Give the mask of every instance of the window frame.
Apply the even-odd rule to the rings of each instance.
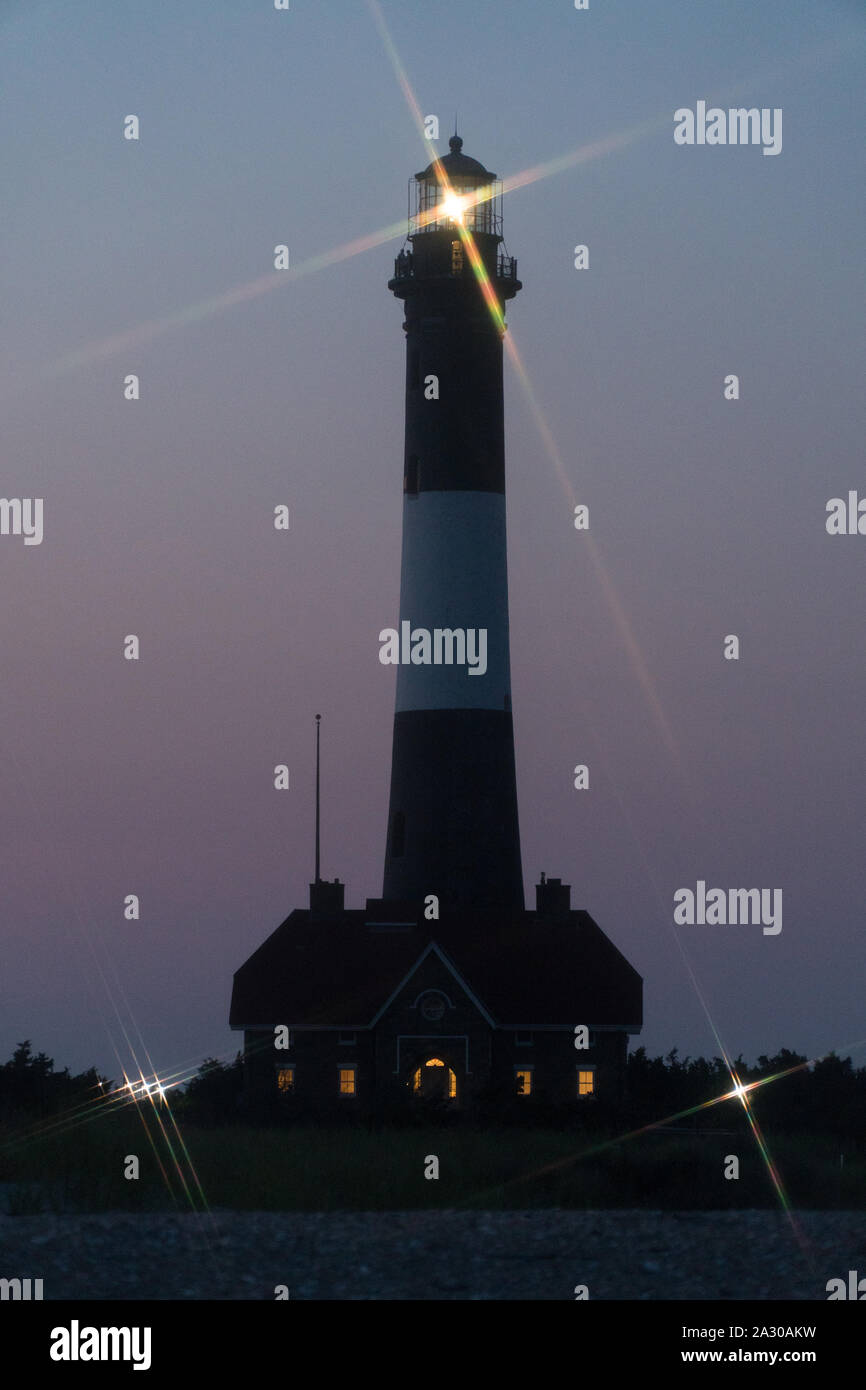
[[[351,1098],[357,1096],[358,1092],[358,1066],[356,1062],[346,1062],[341,1060],[337,1065],[337,1073],[338,1095],[342,1098]],[[352,1090],[343,1090],[342,1072],[352,1071]]]
[[[581,1100],[597,1095],[597,1069],[595,1065],[584,1065],[576,1067],[576,1098]],[[587,1073],[591,1074],[592,1081],[592,1088],[588,1091],[581,1091],[581,1076]]]

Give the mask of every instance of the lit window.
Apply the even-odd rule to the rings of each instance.
[[[340,1095],[354,1095],[356,1092],[356,1066],[342,1067],[339,1070],[339,1091]]]
[[[290,1093],[294,1090],[295,1080],[295,1070],[294,1066],[280,1068],[277,1073],[277,1083],[279,1091],[284,1094]]]
[[[587,1069],[579,1069],[577,1075],[577,1092],[578,1096],[585,1096],[594,1094],[595,1090],[595,1068],[589,1068]]]
[[[338,1036],[338,1041],[339,1045],[354,1045],[356,1042],[356,1032],[340,1032]]]
[[[515,1077],[518,1095],[527,1095],[531,1094],[532,1086],[532,1068],[515,1068]]]
[[[460,274],[463,270],[463,248],[461,240],[456,240],[451,242],[451,262],[452,274]]]

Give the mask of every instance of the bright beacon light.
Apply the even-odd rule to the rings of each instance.
[[[441,209],[444,216],[449,220],[458,223],[462,225],[463,214],[465,210],[465,200],[452,193],[448,193],[441,205]]]

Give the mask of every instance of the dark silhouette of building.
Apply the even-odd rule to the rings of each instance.
[[[502,250],[501,187],[494,174],[466,155],[456,134],[446,155],[411,180],[410,247],[399,252],[389,288],[404,304],[407,353],[403,534],[399,627],[380,634],[380,660],[398,664],[390,801],[382,899],[369,899],[365,909],[345,910],[343,884],[320,878],[318,830],[318,724],[316,873],[308,908],[294,911],[235,975],[230,1025],[244,1031],[247,1084],[253,1093],[291,1092],[314,1103],[334,1099],[354,1106],[422,1094],[467,1107],[484,1094],[538,1095],[560,1104],[620,1093],[629,1034],[641,1026],[642,988],[639,976],[586,912],[570,909],[570,886],[542,875],[533,912],[524,908],[511,708],[506,557],[502,350],[504,304],[521,289],[514,260]]]

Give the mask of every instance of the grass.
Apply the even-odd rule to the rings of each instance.
[[[182,1125],[183,1138],[210,1206],[243,1210],[382,1210],[465,1207],[486,1209],[552,1207],[579,1209],[624,1208],[707,1210],[778,1207],[778,1198],[751,1136],[654,1132],[623,1142],[606,1143],[605,1136],[536,1129],[424,1128],[373,1131],[361,1128],[207,1128]],[[101,1117],[65,1133],[27,1139],[20,1131],[0,1130],[0,1183],[8,1184],[0,1206],[10,1212],[190,1209],[190,1205],[164,1141],[157,1139],[157,1151],[171,1183],[173,1200],[139,1117],[132,1111]],[[769,1135],[769,1147],[794,1207],[817,1209],[860,1209],[866,1206],[866,1159],[850,1150],[841,1168],[837,1140]],[[740,1179],[724,1179],[725,1157],[732,1153],[740,1157]],[[125,1157],[135,1154],[140,1159],[140,1178],[131,1181],[124,1178]],[[439,1181],[424,1179],[426,1156],[439,1157]],[[180,1162],[196,1207],[202,1203],[187,1163]],[[183,1159],[174,1135],[175,1156]]]

